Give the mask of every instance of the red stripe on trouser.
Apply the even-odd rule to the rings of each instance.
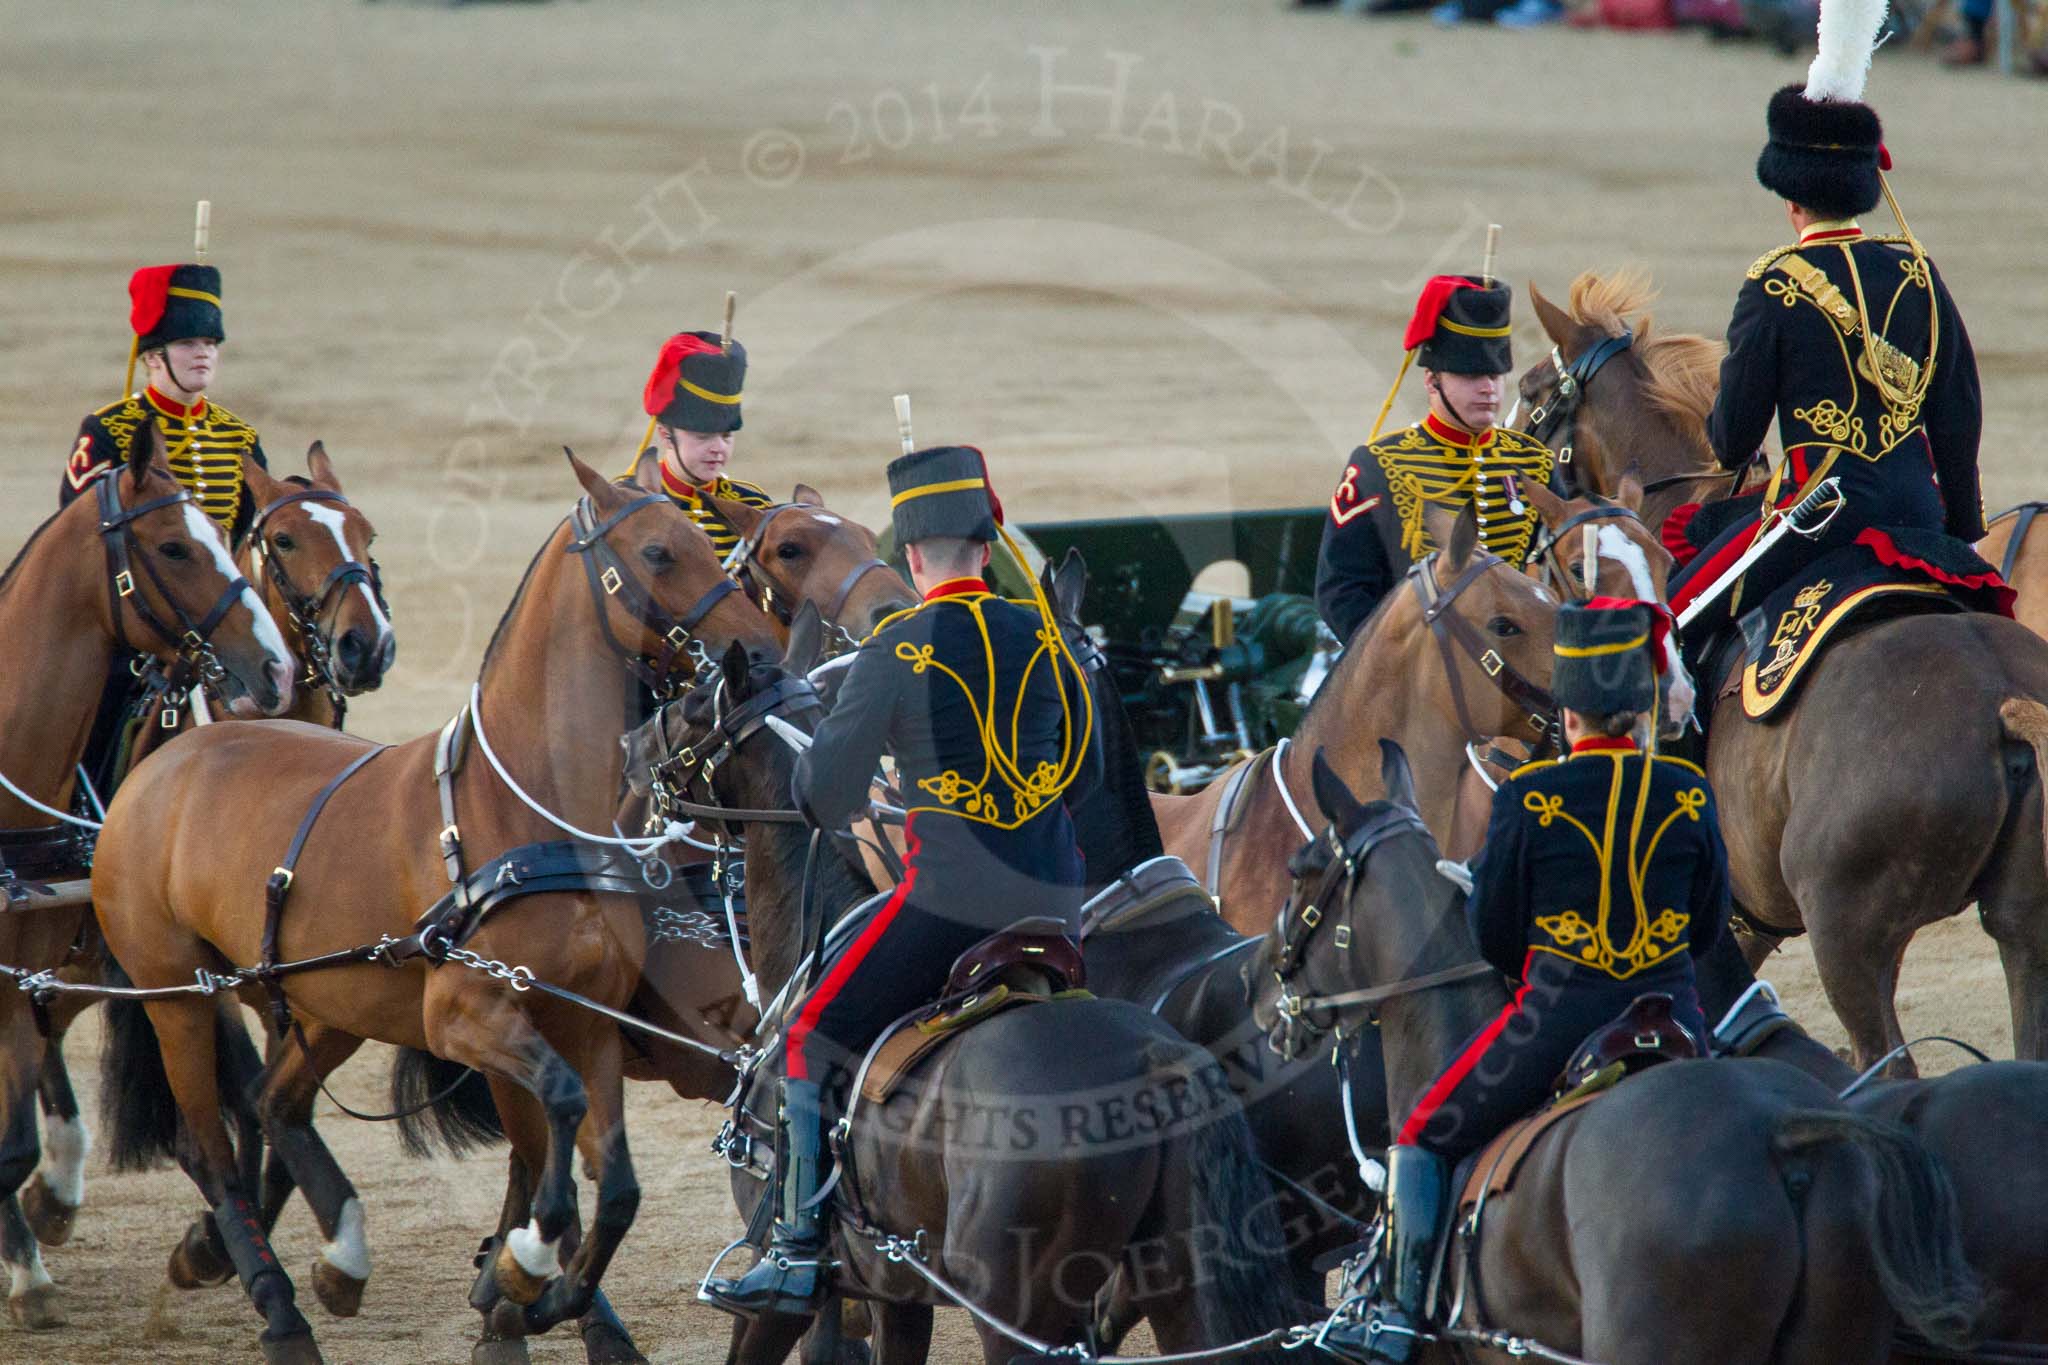
[[[1398,1144],[1415,1145],[1429,1122],[1497,1040],[1520,1011],[1530,988],[1526,979],[1514,998],[1444,1071],[1423,1095],[1404,1123],[1395,1140]]]
[[[822,1013],[844,987],[877,942],[885,935],[909,896],[917,875],[915,860],[920,844],[911,829],[914,813],[905,820],[905,877],[868,927],[861,932],[806,1001],[790,1029],[785,1048],[785,1069],[789,1079],[810,1080],[805,1047]]]
[[[1681,613],[1690,602],[1720,579],[1751,545],[1761,527],[1761,519],[1745,534],[1736,536],[1729,541],[1709,560],[1692,568],[1686,581],[1671,593],[1669,605],[1674,613]]]

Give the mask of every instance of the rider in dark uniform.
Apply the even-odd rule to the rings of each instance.
[[[1570,757],[1526,765],[1498,788],[1467,907],[1483,956],[1519,985],[1512,1002],[1470,1040],[1416,1103],[1389,1150],[1387,1258],[1362,1358],[1398,1362],[1410,1360],[1426,1313],[1425,1292],[1449,1205],[1452,1164],[1540,1105],[1586,1035],[1620,1016],[1640,994],[1660,991],[1673,997],[1673,1014],[1704,1048],[1707,1031],[1697,998],[1692,958],[1722,934],[1729,905],[1728,869],[1714,801],[1703,771],[1686,761],[1645,753],[1638,743],[1654,721],[1663,618],[1645,603],[1598,598],[1583,607],[1565,606],[1557,622],[1553,690],[1563,710]]]
[[[1352,452],[1330,502],[1318,564],[1316,600],[1324,619],[1340,640],[1347,640],[1412,564],[1436,548],[1422,517],[1431,504],[1455,514],[1475,504],[1483,547],[1518,566],[1526,558],[1538,520],[1535,510],[1508,492],[1507,476],[1547,484],[1552,478],[1554,453],[1526,433],[1494,426],[1506,379],[1513,366],[1509,337],[1512,293],[1508,286],[1466,276],[1438,276],[1426,283],[1403,341],[1408,352],[1400,372],[1420,361],[1430,407],[1423,420],[1384,437],[1378,435]],[[1398,376],[1380,416],[1392,405],[1402,380]]]
[[[816,826],[837,829],[867,810],[879,759],[891,753],[906,810],[904,876],[796,1012],[788,1034],[781,1109],[788,1155],[770,1252],[740,1280],[708,1284],[707,1298],[740,1314],[808,1312],[825,1287],[818,1263],[828,1236],[822,1203],[810,1202],[821,1186],[825,1094],[846,1082],[865,1051],[891,1022],[939,996],[955,957],[992,933],[1030,916],[1056,916],[1076,931],[1084,873],[1067,804],[1081,796],[1094,776],[1093,729],[1088,687],[1045,602],[1013,602],[990,594],[983,575],[1001,518],[980,451],[946,446],[904,456],[889,466],[893,528],[925,603],[886,619],[859,651],[830,714],[794,771],[794,799]]]
[[[1670,604],[1680,611],[1722,579],[1762,529],[1830,478],[1839,479],[1843,505],[1819,536],[1785,535],[1688,627],[1687,638],[1699,641],[1751,608],[1821,555],[1846,545],[1864,545],[1886,565],[1904,566],[1946,583],[1970,579],[1989,569],[1967,547],[1985,534],[1978,470],[1981,405],[1977,367],[1968,335],[1942,278],[1900,216],[1898,236],[1872,236],[1856,219],[1891,195],[1881,173],[1890,164],[1877,114],[1862,102],[1860,67],[1849,94],[1822,77],[1777,91],[1767,109],[1769,139],[1757,163],[1758,180],[1783,199],[1798,241],[1768,253],[1752,265],[1735,304],[1709,435],[1719,462],[1731,470],[1749,463],[1775,420],[1786,455],[1761,502],[1682,507],[1665,530],[1666,542],[1702,547],[1671,584]]]
[[[773,500],[761,487],[725,475],[742,422],[741,397],[747,361],[745,349],[736,339],[722,344],[718,333],[702,331],[677,334],[665,342],[644,391],[644,407],[651,420],[639,460],[658,460],[660,486],[709,536],[721,560],[736,546],[740,536],[707,500],[710,496],[755,507],[772,506]]]
[[[207,396],[224,338],[220,271],[211,265],[177,264],[140,269],[130,279],[132,343],[124,397],[90,412],[82,421],[59,485],[60,506],[85,492],[95,479],[123,468],[136,441],[149,442],[148,423],[154,423],[162,434],[170,470],[207,515],[238,541],[256,512],[244,478],[244,457],[268,469],[256,429]],[[116,659],[85,750],[83,766],[104,801],[119,780],[123,746],[117,742],[140,692],[128,656]],[[149,379],[140,393],[131,386],[139,359]]]

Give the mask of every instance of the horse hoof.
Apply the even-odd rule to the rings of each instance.
[[[168,1266],[168,1276],[172,1284],[183,1291],[215,1287],[226,1283],[235,1273],[232,1264],[212,1243],[207,1220],[203,1216],[189,1226],[181,1242],[171,1255]]]
[[[533,1304],[540,1298],[550,1277],[535,1276],[524,1270],[507,1244],[500,1247],[494,1261],[494,1278],[498,1288],[505,1298],[522,1307]]]
[[[838,1348],[835,1365],[871,1365],[873,1358],[871,1348],[863,1341],[842,1340]]]
[[[587,1365],[649,1365],[647,1358],[638,1351],[631,1340],[611,1323],[594,1323],[582,1332]]]
[[[522,1337],[496,1340],[481,1340],[473,1346],[470,1365],[529,1365],[530,1356],[526,1342]]]
[[[324,1365],[324,1360],[310,1331],[273,1339],[266,1335],[261,1341],[263,1359],[267,1365]]]
[[[67,1242],[72,1233],[78,1206],[65,1203],[56,1197],[39,1171],[19,1194],[19,1205],[38,1242],[47,1247],[58,1247]]]
[[[65,1326],[68,1320],[53,1284],[33,1286],[8,1300],[8,1316],[18,1325],[30,1331],[43,1331]]]
[[[349,1275],[335,1267],[322,1256],[314,1260],[311,1275],[311,1281],[316,1296],[323,1308],[332,1316],[344,1318],[358,1315],[367,1281]]]

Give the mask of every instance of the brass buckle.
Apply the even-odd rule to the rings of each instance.
[[[457,824],[451,822],[439,833],[439,842],[444,850],[459,844],[459,830]]]
[[[272,879],[280,879],[280,890],[289,890],[294,880],[294,874],[293,869],[281,865],[273,868]]]
[[[1351,944],[1352,939],[1351,930],[1348,925],[1338,925],[1333,932],[1333,942],[1337,948],[1348,948]]]
[[[168,700],[159,708],[159,728],[166,730],[176,730],[182,722],[182,713],[180,705],[172,704]]]
[[[117,573],[114,580],[117,595],[124,598],[133,595],[135,588],[134,580],[131,572],[124,569]]]
[[[676,625],[664,637],[671,648],[680,651],[686,648],[691,637],[689,631],[680,625]]]
[[[616,595],[622,584],[622,578],[616,567],[606,567],[600,576],[600,581],[607,595]]]
[[[1490,649],[1480,656],[1479,663],[1489,677],[1497,677],[1505,666],[1504,659],[1494,650]]]
[[[1318,926],[1322,917],[1320,911],[1312,904],[1304,908],[1300,916],[1302,923],[1308,928],[1312,929]]]

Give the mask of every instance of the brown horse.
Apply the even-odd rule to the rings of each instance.
[[[1378,739],[1391,737],[1416,757],[1426,821],[1448,835],[1468,766],[1467,745],[1503,736],[1538,744],[1547,724],[1556,596],[1502,561],[1476,551],[1477,520],[1469,508],[1436,537],[1444,549],[1418,565],[1358,631],[1310,705],[1292,741],[1239,764],[1196,795],[1152,795],[1164,848],[1202,876],[1233,928],[1250,935],[1265,932],[1289,888],[1285,865],[1273,852],[1303,842],[1311,803],[1307,756],[1323,749],[1346,781],[1369,790],[1378,780]]]
[[[216,1067],[213,1002],[190,988],[231,967],[344,953],[344,963],[273,978],[278,1001],[307,1025],[292,1058],[258,1081],[252,1105],[329,1238],[313,1277],[323,1303],[353,1312],[369,1269],[359,1200],[309,1123],[314,1084],[370,1038],[431,1051],[484,1073],[515,1152],[533,1180],[534,1221],[508,1238],[495,1262],[495,1278],[535,1332],[585,1312],[638,1203],[623,1126],[619,1032],[609,1020],[512,979],[509,960],[546,982],[617,1009],[636,982],[644,932],[634,896],[565,888],[516,896],[479,919],[467,911],[490,887],[523,881],[501,858],[559,837],[560,825],[602,826],[617,806],[620,747],[601,736],[627,729],[635,677],[667,679],[702,646],[737,642],[766,656],[775,650],[765,619],[726,587],[706,538],[673,503],[613,485],[570,456],[586,500],[539,552],[490,645],[470,703],[445,732],[387,748],[309,725],[211,726],[168,749],[128,781],[112,804],[93,873],[93,899],[109,949],[149,997],[114,1008],[107,1067],[117,1165],[171,1154],[182,1116],[194,1178],[214,1211],[213,1228],[265,1321],[265,1358],[303,1363],[320,1357],[262,1227],[246,1150],[240,1164],[220,1113],[236,1096]],[[352,949],[408,938],[424,908],[456,912],[455,943],[435,937],[396,968]],[[299,857],[278,888],[291,902],[275,923],[274,957],[257,894],[297,841]],[[586,1236],[577,1225],[572,1159],[578,1149],[598,1178],[597,1208]],[[189,1241],[173,1262],[173,1276],[209,1274]]]
[[[1442,1278],[1450,1325],[1426,1359],[1466,1360],[1466,1345],[1510,1335],[1605,1365],[1873,1365],[1889,1357],[1894,1312],[1907,1327],[1943,1347],[1965,1345],[1981,1309],[1981,1293],[1961,1250],[1953,1191],[1939,1164],[1900,1127],[1844,1110],[1829,1087],[1782,1063],[1668,1061],[1563,1116],[1528,1152],[1506,1192],[1487,1195],[1482,1211],[1455,1220]],[[1458,893],[1437,870],[1437,847],[1415,814],[1398,747],[1388,754],[1387,800],[1360,804],[1322,761],[1313,766],[1314,793],[1331,829],[1295,858],[1297,902],[1321,908],[1315,921],[1289,913],[1269,932],[1288,944],[1290,963],[1254,1002],[1261,1023],[1298,1043],[1364,1026],[1367,1009],[1376,1011],[1391,1114],[1404,1114],[1469,1038],[1500,1012],[1508,997],[1500,977],[1482,963]]]
[[[1987,536],[1976,545],[1977,552],[1999,570],[2018,595],[2014,608],[2016,618],[2040,635],[2048,636],[2048,538],[2033,537],[2034,523],[2045,504],[2030,502],[2005,511],[1991,521]]]
[[[707,500],[741,536],[727,563],[728,571],[739,576],[753,598],[787,630],[796,608],[806,601],[815,606],[826,629],[828,657],[855,646],[887,616],[917,604],[917,595],[896,571],[877,556],[877,537],[867,528],[826,509],[818,491],[799,482],[788,501],[761,509],[712,497]]]
[[[1749,955],[1759,962],[1779,937],[1809,931],[1823,984],[1862,1065],[1875,1062],[1903,1040],[1893,1000],[1901,956],[1916,930],[1976,903],[2006,967],[2016,1050],[2021,1058],[2048,1058],[2048,891],[2041,786],[2048,759],[2048,643],[2015,622],[1982,613],[1895,618],[1871,624],[1827,650],[1782,721],[1750,723],[1734,696],[1715,701],[1706,766],[1720,799],[1736,897],[1750,927]],[[1622,459],[1648,479],[1647,516],[1654,517],[1729,482],[1715,467],[1703,426],[1714,398],[1719,346],[1702,338],[1650,332],[1648,283],[1638,274],[1605,279],[1589,274],[1574,281],[1568,313],[1531,288],[1532,303],[1558,351],[1520,381],[1525,401],[1548,402],[1577,358],[1634,327],[1635,342],[1574,390],[1575,466],[1589,489],[1610,490]],[[1911,1060],[1894,1061],[1893,1074],[1912,1074]]]
[[[0,777],[41,806],[0,792],[0,865],[34,882],[82,875],[88,848],[55,812],[76,818],[75,773],[91,729],[100,692],[121,650],[135,649],[171,670],[231,680],[259,705],[274,712],[291,705],[293,662],[282,638],[233,564],[224,536],[171,477],[158,439],[40,526],[0,580],[0,632],[16,643],[0,691]],[[63,1315],[16,1196],[39,1158],[34,1105],[29,1101],[48,1051],[23,992],[0,988],[0,1243],[11,1277],[9,1314],[31,1329],[58,1325]],[[32,894],[1,872],[9,903],[0,913],[0,962],[31,971],[58,968],[78,938],[86,911],[78,904],[38,908]],[[88,1136],[74,1105],[48,1123],[50,1166],[27,1191],[43,1228],[66,1228],[80,1200]]]

